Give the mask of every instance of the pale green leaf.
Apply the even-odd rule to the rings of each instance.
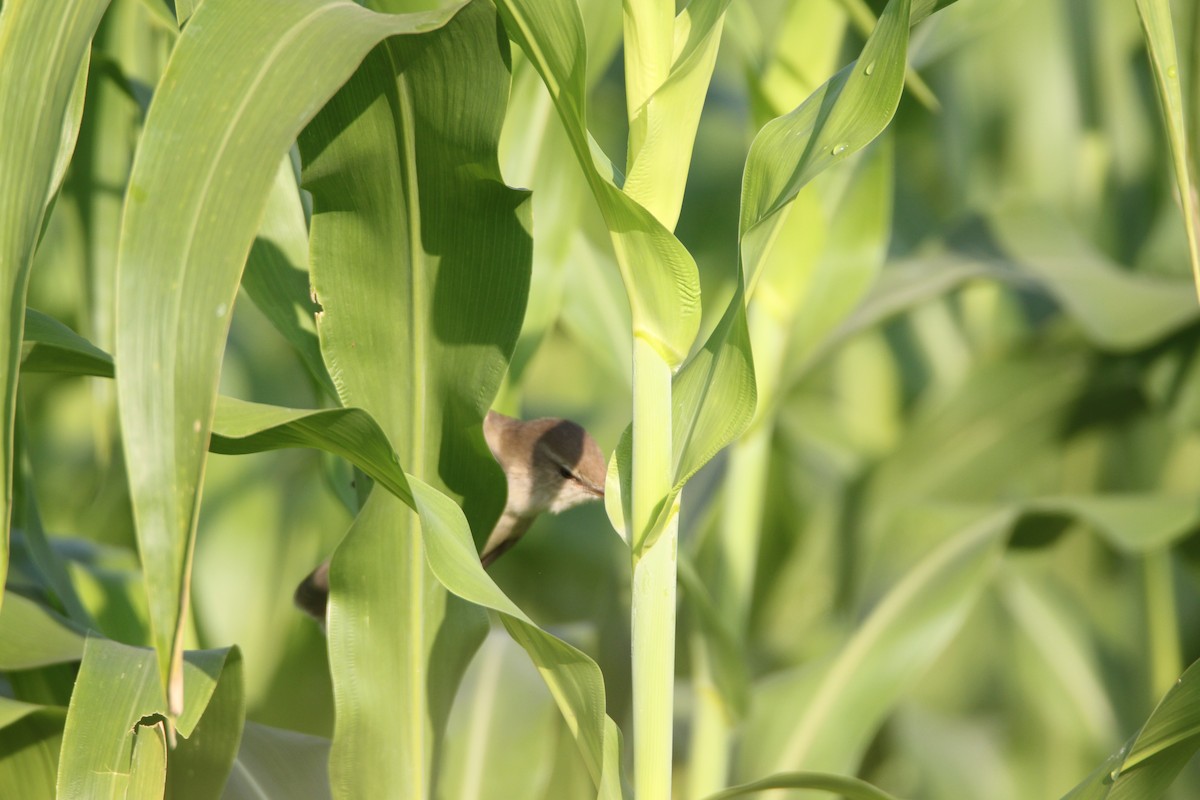
[[[132,773],[139,761],[133,757],[140,736],[153,733],[148,729],[167,724],[167,709],[163,701],[154,651],[89,637],[69,707],[63,737],[63,754],[59,765],[57,794],[61,798],[123,796],[127,788],[143,778]],[[172,758],[172,770],[176,761],[197,790],[222,785],[237,748],[237,735],[241,729],[241,684],[240,657],[235,650],[189,652],[184,661],[185,705],[176,721],[179,735],[196,739],[182,742]],[[205,719],[209,706],[214,706],[221,723],[231,698],[237,726],[230,731]],[[208,771],[202,775],[194,768],[200,764]],[[145,765],[154,768],[153,758]]]
[[[116,376],[123,435],[160,671],[173,711],[182,708],[179,674],[194,528],[221,360],[234,297],[280,161],[303,125],[350,75],[367,51],[385,36],[425,31],[442,25],[453,11],[397,16],[379,16],[350,3],[318,0],[268,5],[212,0],[201,5],[178,41],[148,115],[126,201],[119,260],[116,358],[123,366]]]
[[[544,79],[573,148],[612,235],[615,252],[632,311],[634,333],[649,342],[669,365],[679,365],[687,354],[698,331],[700,316],[699,282],[694,260],[676,238],[646,209],[618,188],[618,172],[587,133],[586,93],[587,51],[579,8],[569,0],[503,0],[497,6],[508,34],[522,49]]]
[[[55,798],[56,775],[66,710],[52,707],[34,711],[0,730],[0,752],[7,754],[0,761],[0,796],[19,798]]]
[[[265,798],[307,798],[318,800],[330,797],[328,773],[329,740],[292,731],[274,728],[247,721],[243,730],[237,756],[221,796],[225,800],[261,800]]]
[[[941,542],[881,598],[854,633],[830,659],[811,663],[771,680],[758,691],[747,728],[739,773],[749,775],[788,769],[852,771],[880,723],[923,675],[960,628],[997,566],[1014,516],[1006,510],[983,518]]]
[[[728,800],[774,789],[807,789],[823,791],[852,800],[896,800],[895,796],[883,791],[864,781],[853,777],[811,772],[803,773],[784,773],[730,788],[710,796],[705,800]]]
[[[5,298],[8,319],[0,336],[0,525],[0,579],[8,572],[8,531],[11,514],[13,432],[18,366],[21,358],[24,309],[29,272],[49,199],[53,196],[75,143],[83,99],[81,75],[86,79],[86,62],[92,38],[108,0],[8,0],[0,13],[0,174],[4,175],[5,190],[0,193],[0,297]],[[31,81],[31,64],[37,78]]]
[[[619,751],[616,744],[617,728],[605,716],[605,692],[603,678],[597,665],[584,653],[540,629],[499,589],[480,564],[461,510],[440,492],[410,476],[410,482],[421,515],[426,556],[430,566],[440,582],[459,597],[499,613],[505,627],[514,640],[524,648],[541,674],[567,723],[602,798],[620,798],[619,765],[613,761]]]
[[[342,404],[365,409],[384,431],[406,469],[459,498],[477,530],[489,528],[503,508],[503,476],[482,441],[482,420],[496,392],[519,333],[528,286],[531,255],[527,193],[504,185],[496,154],[508,85],[507,48],[491,6],[479,1],[463,8],[444,28],[419,40],[395,38],[376,49],[300,137],[304,182],[313,197],[310,256],[313,286],[322,311],[317,324],[323,352]],[[459,679],[487,630],[484,612],[448,594],[426,566],[418,516],[394,498],[374,491],[331,561],[328,627],[336,716],[330,767],[334,796],[428,795],[433,761]],[[390,620],[388,636],[374,634],[381,619]]]
[[[1063,800],[1154,800],[1161,797],[1200,746],[1200,661],[1189,667],[1162,699],[1137,734],[1084,781],[1064,796]]]
[[[50,664],[77,661],[82,657],[86,632],[41,604],[17,594],[6,593],[5,601],[0,610],[0,670],[22,670]]]
[[[112,357],[57,320],[29,307],[25,314],[24,339],[22,349],[21,370],[35,372],[54,372],[112,377],[114,371]]]
[[[1196,166],[1191,157],[1186,113],[1181,86],[1181,74],[1173,26],[1171,4],[1169,0],[1136,0],[1164,118],[1177,191],[1181,207],[1196,291],[1200,297],[1200,198],[1193,175]]]
[[[225,454],[241,454],[296,447],[318,448],[342,457],[351,462],[406,504],[412,506],[412,496],[398,458],[380,427],[364,410],[352,408],[317,410],[300,410],[247,402],[220,395],[214,420],[210,451]]]
[[[1067,221],[1051,211],[1039,208],[1012,208],[999,212],[991,218],[1001,246],[1020,270],[1035,276],[1100,347],[1125,351],[1143,347],[1180,329],[1200,316],[1196,300],[1181,281],[1134,273],[1113,264],[1077,233]]]
[[[281,162],[269,194],[262,224],[249,255],[241,285],[251,299],[295,350],[317,383],[332,398],[336,393],[320,352],[314,316],[319,309],[311,295],[308,272],[308,234],[293,164],[289,154]]]

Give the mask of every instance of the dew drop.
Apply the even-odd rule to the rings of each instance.
[[[847,144],[842,143],[834,146],[831,150],[831,155],[836,156],[840,155],[845,152],[848,148]]]
[[[193,423],[193,430],[195,433],[199,433],[202,427],[201,420],[195,419]]]
[[[864,74],[870,76],[873,72],[875,68],[875,62],[872,61],[865,66],[864,70]]]
[[[227,305],[221,302],[216,308],[216,317],[223,317],[227,310]]]
[[[1108,776],[1110,780],[1115,783],[1120,777],[1122,771],[1118,768],[1111,771]]]
[[[1176,65],[1169,65],[1166,71],[1167,77],[1172,80],[1177,79],[1178,73]]]

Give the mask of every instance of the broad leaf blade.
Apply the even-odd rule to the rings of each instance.
[[[323,310],[317,324],[323,352],[342,404],[364,409],[378,423],[409,472],[462,500],[466,515],[480,533],[492,525],[503,507],[503,476],[482,441],[482,419],[497,390],[520,329],[528,287],[532,245],[529,233],[528,194],[503,184],[496,152],[508,89],[507,49],[490,6],[478,1],[463,8],[444,28],[417,41],[395,38],[376,49],[301,137],[304,185],[314,195],[310,258],[314,290]],[[379,490],[371,494],[330,565],[329,641],[338,717],[330,763],[334,795],[361,797],[397,793],[415,797],[427,795],[434,754],[458,680],[487,628],[484,613],[447,594],[426,565],[419,516]],[[387,637],[375,633],[380,619],[392,620]]]
[[[180,673],[183,628],[188,608],[188,583],[199,495],[222,355],[237,286],[280,160],[301,128],[354,69],[367,51],[384,36],[428,30],[444,23],[451,11],[391,17],[376,15],[352,4],[311,0],[282,4],[246,4],[230,0],[211,0],[200,7],[179,40],[148,115],[127,197],[119,261],[116,355],[122,367],[117,376],[120,413],[160,671],[172,711],[182,708]]]
[[[59,766],[57,796],[62,798],[124,796],[126,788],[145,778],[134,773],[139,759],[133,758],[136,745],[149,728],[167,724],[167,709],[162,699],[154,651],[89,637],[67,715],[62,758]],[[177,720],[178,732],[186,739],[195,735],[196,741],[182,743],[172,758],[194,785],[203,777],[203,785],[221,787],[237,748],[237,737],[242,724],[240,655],[234,650],[188,652],[183,671],[187,702]],[[208,772],[187,776],[189,761],[194,768],[199,760]],[[209,706],[215,706],[219,720],[205,720]],[[232,702],[232,719],[222,713]],[[238,722],[232,730],[226,729],[230,721]],[[144,765],[156,769],[153,758]]]

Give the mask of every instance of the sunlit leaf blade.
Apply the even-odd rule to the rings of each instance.
[[[241,284],[247,294],[295,350],[317,383],[331,398],[337,394],[320,353],[314,315],[320,309],[311,298],[308,271],[308,233],[293,165],[289,155],[282,160],[269,195],[262,224],[249,255]]]
[[[706,800],[726,800],[737,797],[742,797],[774,789],[805,789],[822,791],[840,796],[852,800],[898,800],[894,796],[877,788],[870,784],[854,777],[812,772],[804,773],[784,773],[737,786],[709,796]]]
[[[646,338],[670,365],[682,363],[696,335],[700,317],[699,283],[694,260],[674,236],[651,213],[618,188],[618,172],[588,134],[586,124],[586,74],[587,52],[580,13],[576,4],[567,0],[504,0],[497,5],[509,36],[519,45],[537,69],[551,94],[572,146],[613,237],[613,244],[632,311],[635,335]]]
[[[398,459],[381,428],[364,410],[351,408],[316,410],[300,410],[247,402],[220,395],[214,420],[210,451],[224,454],[241,454],[296,447],[313,447],[338,455],[353,463],[407,505],[412,506],[412,496]]]
[[[94,637],[88,639],[67,716],[57,783],[58,798],[83,798],[123,796],[132,782],[142,779],[132,774],[134,747],[148,727],[167,723],[167,710],[163,701],[154,652]],[[241,689],[240,655],[234,650],[189,652],[184,660],[185,706],[176,719],[178,733],[185,738],[195,735],[198,741],[180,743],[180,748],[172,758],[172,769],[177,758],[183,766],[201,763],[210,771],[203,778],[203,786],[222,786],[237,747],[237,734],[241,729],[241,719],[232,731],[216,728],[201,734],[207,709],[233,697],[236,717],[240,717]],[[197,758],[199,752],[210,754],[210,759]]]
[[[82,657],[86,632],[42,605],[20,595],[8,593],[0,612],[0,670],[22,670],[50,664],[77,661]]]
[[[1187,120],[1181,86],[1181,72],[1183,68],[1179,65],[1173,25],[1171,3],[1167,0],[1137,0],[1136,4],[1140,17],[1161,104],[1171,153],[1176,187],[1180,201],[1196,292],[1200,297],[1200,199],[1193,174],[1197,166],[1192,160]],[[1197,131],[1190,131],[1193,138]]]
[[[1163,797],[1167,789],[1200,746],[1200,661],[1189,667],[1162,699],[1137,734],[1084,781],[1065,796],[1062,800],[1148,800]]]
[[[728,0],[702,0],[690,3],[681,10],[675,23],[674,53],[669,76],[630,117],[628,172],[623,188],[624,192],[645,207],[669,230],[674,230],[680,212],[697,128],[715,63]]]
[[[165,719],[161,718],[152,723],[138,726],[136,735],[133,741],[128,782],[123,796],[129,800],[155,800],[164,796],[167,774],[167,739]]]
[[[328,786],[328,770],[329,740],[291,731],[274,728],[247,721],[243,730],[237,756],[221,796],[227,800],[259,800],[264,797],[302,797],[317,800],[330,797]]]
[[[313,286],[322,309],[317,325],[323,352],[342,404],[366,410],[385,432],[406,470],[462,501],[465,515],[481,533],[492,525],[503,507],[504,479],[482,440],[482,420],[496,392],[519,333],[528,288],[532,247],[527,193],[507,187],[501,177],[496,152],[509,84],[507,48],[491,6],[479,1],[464,7],[444,28],[419,40],[395,38],[376,49],[300,137],[304,185],[313,195],[310,254]],[[335,796],[428,795],[434,755],[458,681],[487,629],[484,612],[447,593],[432,575],[422,552],[421,520],[408,507],[376,489],[331,561],[328,623],[330,659],[337,715],[329,770]],[[379,620],[388,620],[388,636],[377,635]]]
[[[180,669],[183,622],[187,618],[189,574],[199,495],[221,361],[234,296],[280,160],[301,128],[382,37],[437,28],[452,12],[442,11],[404,16],[379,16],[349,3],[308,0],[284,4],[246,4],[229,0],[211,0],[200,7],[179,40],[148,115],[127,196],[119,259],[116,358],[124,366],[117,375],[119,404],[133,500],[160,669],[172,711],[182,708]]]
[[[829,166],[852,155],[877,137],[892,119],[903,89],[910,27],[955,0],[890,0],[857,60],[843,69],[793,111],[768,123],[756,136],[748,157],[742,191],[742,207],[740,223],[740,250],[748,286],[756,283],[758,270],[776,235],[777,215],[807,182]]]
[[[25,313],[24,339],[22,349],[21,370],[33,372],[56,372],[104,377],[112,377],[114,371],[112,357],[54,318],[30,308]]]
[[[86,76],[86,61],[92,36],[107,5],[107,0],[8,0],[0,14],[0,175],[4,175],[5,190],[0,194],[0,297],[5,298],[8,319],[0,335],[0,493],[0,583],[7,571],[8,555],[7,535],[11,513],[13,427],[28,275],[46,209],[73,149],[82,107],[81,71]],[[36,65],[36,80],[30,81],[30,65]]]
[[[614,742],[618,730],[605,716],[605,692],[603,678],[597,665],[585,654],[537,627],[496,585],[480,565],[462,511],[440,492],[410,476],[410,481],[422,521],[425,552],[430,566],[439,581],[459,597],[499,613],[506,628],[515,641],[524,648],[539,670],[567,723],[602,798],[620,798],[619,767],[611,761],[617,752]]]
[[[1014,515],[1007,510],[986,516],[953,535],[934,548],[886,594],[831,660],[809,664],[783,677],[772,680],[758,692],[748,725],[739,774],[750,775],[790,769],[807,769],[843,772],[852,770],[878,726],[894,706],[916,683],[959,629],[998,564]],[[919,651],[913,650],[912,642],[921,641]]]

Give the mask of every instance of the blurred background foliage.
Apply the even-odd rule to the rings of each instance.
[[[1200,328],[1162,122],[1136,9],[1130,0],[961,0],[914,31],[909,89],[884,139],[813,183],[797,202],[788,247],[763,276],[750,305],[761,405],[753,430],[688,487],[680,545],[717,608],[706,612],[685,597],[677,672],[676,792],[700,796],[704,723],[724,727],[732,780],[803,768],[858,774],[899,795],[926,798],[1060,797],[1133,734],[1200,648]],[[325,737],[332,733],[332,695],[322,631],[290,605],[294,586],[346,533],[350,474],[342,463],[307,450],[210,458],[195,557],[192,648],[240,646],[248,720]],[[579,420],[610,453],[629,418],[629,319],[604,229],[536,74],[515,51],[513,94],[500,157],[508,184],[534,189],[535,276],[524,330],[497,408],[529,418],[550,415]],[[708,331],[733,291],[742,164],[757,128],[797,104],[862,48],[861,4],[853,0],[752,0],[731,5],[677,232],[700,266]],[[95,41],[80,142],[33,267],[28,302],[112,352],[112,281],[122,197],[143,113],[173,41],[147,1],[114,0]],[[20,382],[30,464],[43,524],[71,563],[72,579],[106,635],[127,644],[150,644],[110,380],[29,373]],[[451,715],[444,797],[587,797],[591,784],[545,688],[511,641],[493,633],[475,659]],[[490,573],[534,620],[591,653],[604,671],[610,715],[629,731],[629,565],[599,505],[542,520]],[[251,301],[238,300],[222,372],[222,394],[297,408],[325,402],[301,360]],[[590,130],[616,163],[625,149],[619,4],[584,0],[591,64]],[[1198,141],[1200,5],[1179,1],[1175,18],[1193,146]],[[949,551],[960,531],[999,512],[1016,515],[972,551]],[[34,571],[17,535],[10,587],[32,586]],[[741,666],[723,674],[711,625],[729,635]],[[1200,771],[1190,766],[1174,787],[1179,798],[1200,792]],[[12,688],[54,682],[34,670],[8,676]]]

